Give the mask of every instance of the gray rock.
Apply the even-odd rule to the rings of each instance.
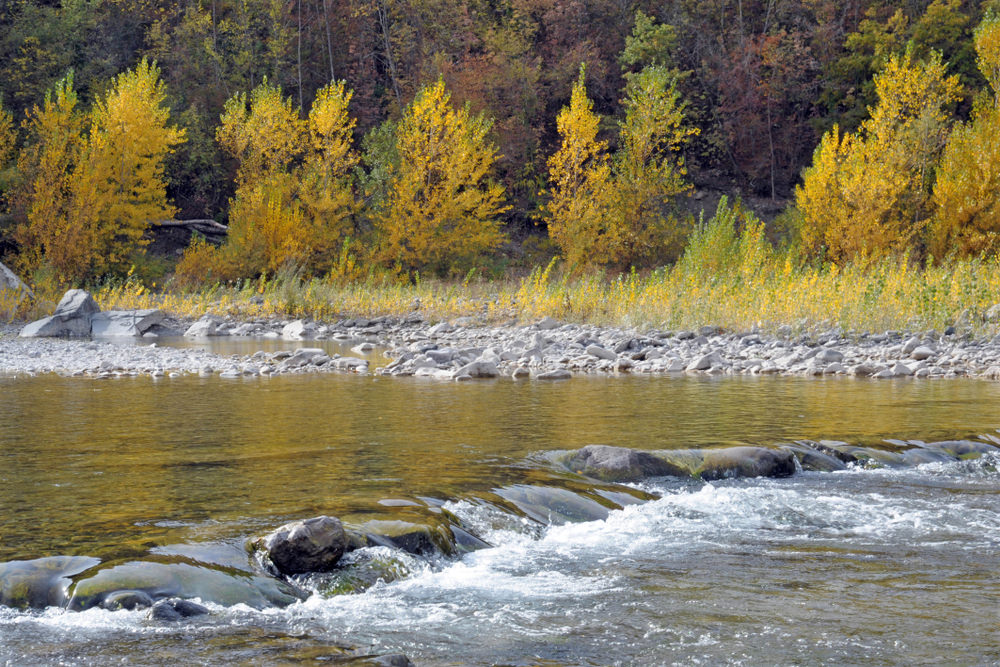
[[[179,621],[183,619],[208,614],[209,612],[208,608],[188,600],[180,599],[169,599],[165,600],[161,600],[153,605],[147,614],[147,619],[170,622]]]
[[[906,355],[910,355],[920,344],[920,340],[918,337],[914,336],[905,341],[903,345],[901,350],[902,354]]]
[[[456,378],[466,375],[472,378],[494,378],[499,377],[500,371],[495,363],[487,361],[474,361],[461,367],[455,371]]]
[[[691,361],[687,366],[685,370],[690,371],[702,371],[710,369],[713,365],[717,365],[722,363],[721,355],[716,351],[701,356]]]
[[[871,364],[865,363],[861,363],[853,368],[853,374],[858,377],[869,377],[879,372],[879,369]]]
[[[456,328],[447,322],[441,322],[429,328],[428,333],[429,335],[434,336],[454,332]]]
[[[0,262],[0,292],[8,292],[16,294],[14,305],[20,304],[23,299],[32,296],[31,290],[7,267]],[[0,312],[0,315],[10,315],[10,313],[4,313]]]
[[[536,323],[535,326],[538,330],[546,331],[555,329],[561,326],[560,322],[551,317],[546,317]]]
[[[1000,320],[1000,302],[990,307],[986,312],[984,316],[987,322],[994,322]]]
[[[843,353],[838,350],[830,348],[824,348],[816,353],[814,358],[821,363],[828,364],[837,363],[843,361],[844,357]]]
[[[148,309],[146,310],[116,311],[107,311],[94,314],[91,318],[91,335],[97,337],[140,337],[156,325],[160,324],[165,319],[165,314],[160,309]]]
[[[315,331],[315,325],[308,323],[303,320],[294,320],[283,327],[281,333],[281,337],[286,340],[301,340],[312,335]]]
[[[221,318],[210,314],[206,314],[190,326],[184,333],[185,337],[197,338],[214,336],[218,335],[218,328],[225,321]]]
[[[897,363],[892,367],[892,371],[894,376],[905,377],[912,376],[914,372],[910,367],[905,364],[901,363]]]
[[[561,459],[563,464],[574,472],[605,481],[620,482],[632,482],[651,477],[668,476],[688,476],[688,470],[664,460],[647,452],[625,448],[605,445],[589,445],[567,455]]]
[[[572,378],[572,374],[570,371],[563,369],[556,369],[541,373],[535,375],[535,379],[540,380],[564,380]]]
[[[25,326],[20,333],[20,337],[56,337],[89,336],[91,332],[91,316],[99,312],[99,307],[88,292],[80,289],[73,289],[65,293],[52,316],[35,321]]]
[[[290,523],[281,527],[258,542],[278,571],[287,575],[311,572],[325,572],[333,569],[345,550],[347,543],[347,539],[341,522],[336,517],[320,516],[314,518]]]
[[[366,360],[352,357],[341,357],[336,359],[331,360],[328,365],[341,370],[356,372],[366,371],[370,363]]]
[[[928,359],[932,357],[936,354],[932,347],[922,345],[914,348],[910,353],[910,358],[919,361]]]
[[[530,371],[527,367],[523,366],[518,366],[512,371],[511,376],[514,379],[522,379],[530,377]]]
[[[588,345],[586,348],[586,352],[590,355],[600,359],[610,360],[613,361],[618,359],[618,355],[614,352],[598,345]]]

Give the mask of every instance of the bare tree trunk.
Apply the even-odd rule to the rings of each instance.
[[[771,106],[770,100],[768,100],[767,106],[767,113],[768,135],[770,159],[770,183],[771,197],[772,201],[776,199],[775,174],[776,169],[775,158],[772,123]]]
[[[297,38],[297,66],[298,88],[298,94],[299,108],[301,109],[303,105],[303,90],[302,67],[302,1],[298,0],[297,7],[297,19],[298,23]]]
[[[330,78],[331,82],[335,80],[335,73],[330,28],[329,17],[327,7],[327,0],[322,0],[324,21],[327,47],[330,72]]]
[[[378,19],[381,27],[386,60],[390,75],[393,88],[398,104],[402,105],[402,98],[398,81],[398,76],[391,46],[391,38],[389,30],[389,26],[388,13],[386,9],[384,0],[380,0],[378,4]]]

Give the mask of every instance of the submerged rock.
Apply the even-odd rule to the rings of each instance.
[[[595,500],[566,489],[531,485],[514,485],[494,490],[495,494],[515,507],[526,516],[545,525],[557,525],[606,519],[609,514],[609,509]]]
[[[69,597],[68,589],[72,583],[72,577],[98,565],[101,561],[96,558],[72,556],[57,556],[25,561],[12,561],[0,564],[0,605],[21,609],[39,609],[51,606],[63,607]]]
[[[588,445],[563,457],[562,462],[569,469],[580,474],[605,481],[618,482],[631,482],[651,477],[666,476],[686,476],[690,473],[685,469],[647,452],[620,447],[604,445]]]
[[[107,568],[79,581],[73,586],[68,608],[77,611],[105,605],[107,599],[116,600],[124,591],[133,594],[140,591],[155,601],[166,598],[199,599],[225,606],[243,604],[258,609],[274,606],[282,607],[304,598],[304,594],[286,583],[272,578],[182,563],[165,563],[146,561],[134,561]]]
[[[412,554],[424,556],[453,555],[456,549],[454,535],[447,525],[430,525],[399,520],[372,520],[360,526],[360,530],[365,536],[369,545],[374,545],[394,547]]]
[[[290,523],[280,527],[274,532],[258,541],[257,545],[265,551],[271,562],[280,573],[287,575],[328,571],[335,567],[347,547],[347,538],[340,520],[326,515],[313,518]]]
[[[147,619],[172,622],[187,618],[209,614],[208,608],[188,600],[174,598],[160,601],[154,604],[147,614]]]
[[[704,480],[715,480],[740,477],[784,477],[792,475],[796,472],[795,457],[790,451],[757,447],[730,447],[728,448],[702,450],[703,456],[701,467],[695,471],[696,476]]]

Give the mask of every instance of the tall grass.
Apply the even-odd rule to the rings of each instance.
[[[844,266],[811,264],[801,260],[793,249],[775,249],[766,238],[762,223],[723,200],[714,218],[695,228],[684,255],[675,265],[652,272],[609,277],[598,274],[576,277],[561,272],[555,261],[523,278],[494,281],[476,280],[471,272],[464,281],[403,279],[387,273],[345,280],[340,276],[305,281],[293,272],[231,285],[218,285],[191,292],[149,289],[134,277],[98,288],[93,295],[104,309],[160,308],[182,317],[197,317],[207,312],[247,319],[280,317],[330,320],[345,317],[402,316],[417,310],[424,319],[436,320],[470,316],[483,323],[525,322],[548,316],[567,321],[641,328],[681,329],[710,324],[733,330],[759,329],[770,332],[785,324],[804,331],[839,327],[846,331],[866,331],[940,329],[955,323],[981,334],[994,333],[998,324],[985,322],[984,313],[1000,300],[1000,259],[959,260],[935,266],[920,267],[906,257]],[[36,287],[36,294],[53,302],[59,299],[59,292]]]

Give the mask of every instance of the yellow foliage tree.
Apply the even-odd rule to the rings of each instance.
[[[698,133],[697,129],[684,126],[683,106],[671,72],[664,67],[649,66],[629,77],[624,102],[626,117],[620,126],[619,145],[613,164],[613,186],[607,192],[603,262],[623,268],[675,258],[679,253],[684,230],[670,208],[679,196],[691,188],[684,178],[686,171],[679,152],[689,137]]]
[[[91,129],[75,188],[77,207],[86,202],[94,204],[91,221],[79,221],[90,228],[92,257],[90,270],[99,274],[125,266],[132,251],[146,244],[143,235],[152,221],[172,218],[176,210],[167,200],[164,164],[168,155],[186,139],[184,130],[168,124],[169,110],[164,104],[166,93],[157,66],[144,59],[134,68],[115,77],[110,90],[104,98],[96,102],[91,112]]]
[[[299,110],[293,108],[291,98],[284,97],[280,87],[271,84],[266,79],[249,94],[237,93],[226,102],[216,137],[220,145],[231,155],[239,160],[237,183],[239,189],[250,188],[269,179],[273,174],[287,172],[293,163],[302,156],[306,123],[301,120]]]
[[[904,55],[892,57],[875,79],[878,102],[856,135],[841,135],[836,127],[826,134],[814,154],[813,163],[803,174],[803,184],[796,188],[796,203],[803,216],[802,238],[804,246],[814,254],[824,254],[833,261],[843,263],[862,256],[875,257],[912,248],[921,240],[931,214],[930,196],[935,166],[947,137],[949,106],[958,98],[959,84],[956,76],[947,77],[939,54],[933,53],[925,62],[918,62],[908,50]]]
[[[19,221],[14,236],[21,250],[18,261],[23,272],[32,272],[46,260],[58,275],[69,278],[87,264],[90,243],[86,229],[72,223],[74,173],[78,167],[85,140],[83,136],[83,118],[76,108],[78,102],[71,72],[46,93],[42,106],[34,106],[28,113],[24,125],[28,135],[26,145],[17,158],[24,185],[13,197],[15,214]]]
[[[0,97],[0,169],[1,171],[14,154],[16,148],[17,132],[12,113],[4,108]]]
[[[544,208],[549,234],[571,266],[585,266],[602,254],[601,240],[606,213],[603,207],[606,191],[610,188],[611,170],[606,143],[597,139],[601,117],[593,112],[593,105],[587,94],[585,82],[585,68],[581,66],[579,75],[572,89],[570,105],[562,109],[557,117],[557,129],[561,138],[560,148],[548,160],[550,188],[549,199]]]
[[[957,125],[950,136],[940,164],[934,189],[936,212],[929,236],[929,249],[933,256],[941,258],[949,254],[968,255],[997,252],[1000,246],[1000,103],[1000,17],[989,15],[974,32],[979,67],[992,90],[992,96],[984,95],[976,102],[971,122]]]
[[[185,138],[183,130],[167,125],[169,111],[164,105],[165,93],[156,65],[144,60],[135,68],[116,77],[105,97],[96,102],[88,117],[79,113],[71,74],[54,86],[40,108],[36,106],[28,115],[29,142],[18,159],[25,186],[18,197],[23,220],[14,234],[22,249],[21,263],[30,271],[46,263],[61,282],[73,282],[123,269],[133,253],[144,246],[143,234],[152,221],[172,217],[175,209],[167,203],[163,170],[166,157]]]
[[[490,178],[498,154],[488,136],[493,123],[484,116],[471,114],[468,107],[454,110],[442,79],[420,90],[396,127],[395,140],[400,161],[391,168],[388,198],[376,221],[382,259],[409,269],[426,267],[439,272],[455,269],[500,244],[503,239],[499,216],[510,208],[505,203],[505,189]]]
[[[352,147],[355,122],[347,113],[352,94],[343,81],[332,83],[318,91],[307,120],[278,87],[265,81],[248,95],[240,93],[227,100],[216,137],[226,151],[239,160],[236,194],[230,204],[227,244],[217,250],[200,243],[191,247],[177,268],[180,281],[223,280],[275,272],[285,267],[303,268],[314,273],[328,269],[337,257],[340,244],[353,232],[353,217],[357,209],[350,172],[359,160]]]
[[[629,76],[623,103],[627,116],[620,124],[619,147],[613,157],[608,156],[606,143],[597,140],[600,118],[593,111],[586,92],[583,66],[572,91],[570,105],[562,110],[557,119],[557,127],[562,139],[559,150],[549,159],[550,198],[545,207],[550,235],[572,267],[603,265],[624,268],[638,264],[648,264],[676,256],[683,231],[669,207],[690,187],[684,180],[685,170],[679,151],[696,129],[684,127],[683,108],[672,71],[660,66],[648,66]]]
[[[310,269],[317,271],[328,270],[342,244],[355,230],[353,220],[358,208],[352,182],[352,171],[360,160],[353,148],[353,130],[357,122],[348,115],[348,107],[354,92],[345,89],[345,81],[338,81],[319,90],[311,108],[308,121],[310,144],[310,151],[301,170],[300,183],[300,194],[310,246]]]

